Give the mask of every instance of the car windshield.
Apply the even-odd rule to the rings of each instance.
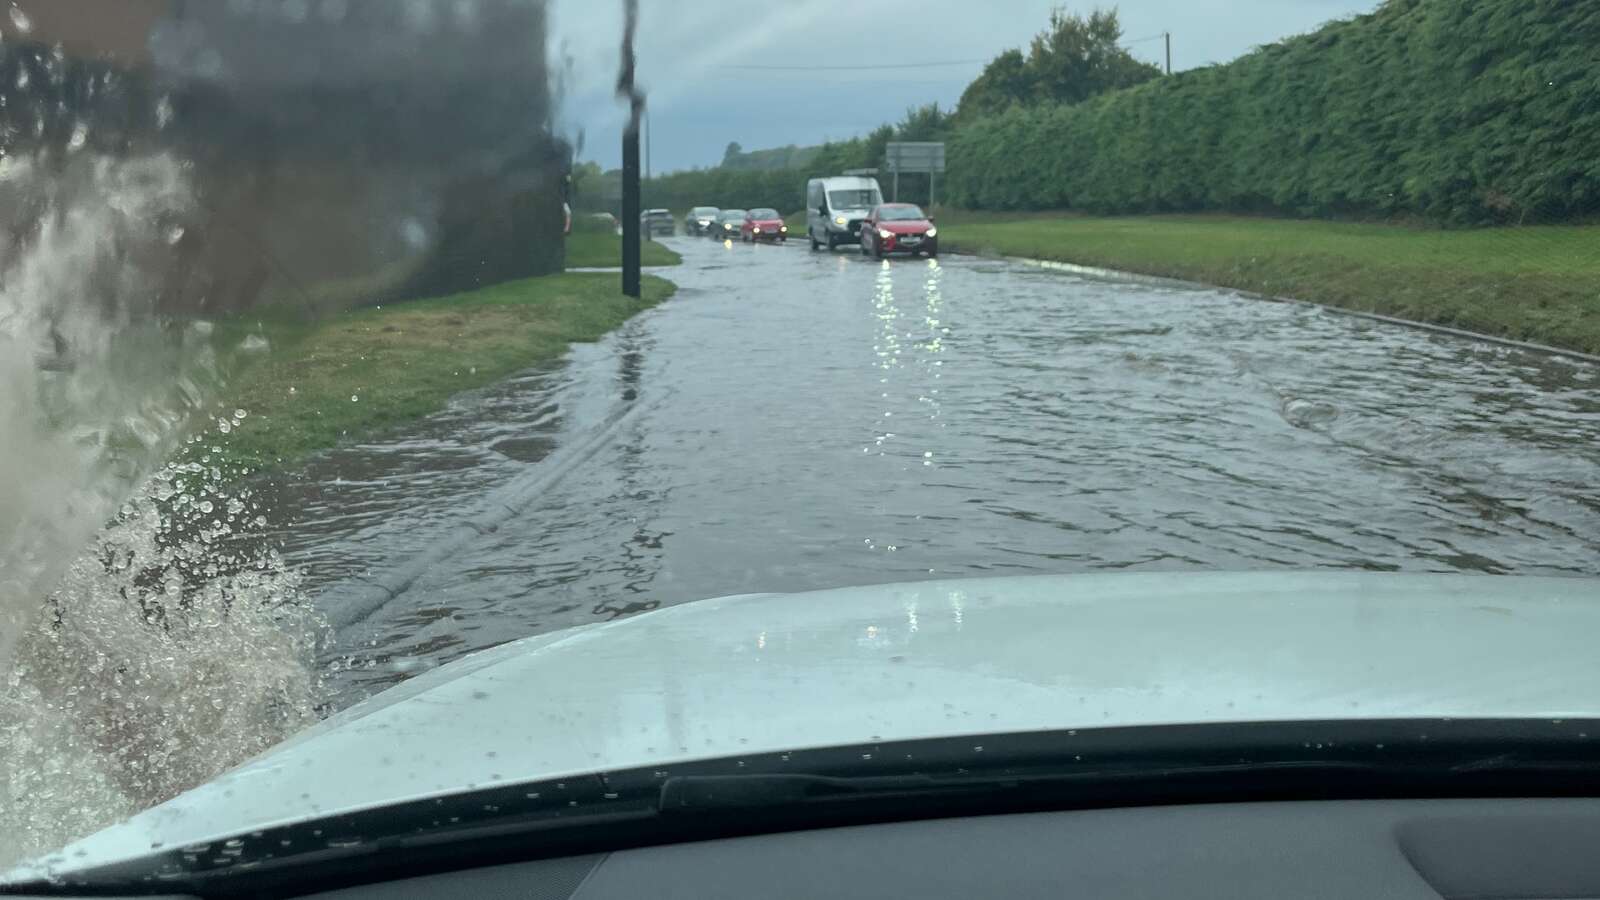
[[[880,209],[878,218],[882,221],[912,221],[923,220],[927,217],[920,208],[913,206],[885,206]]]
[[[1115,732],[1126,758],[1082,757],[1097,777],[1190,751],[1188,726],[1322,722],[1319,752],[1376,720],[1526,721],[1588,737],[1600,703],[1600,396],[1600,152],[1595,1],[1250,0],[1201,6],[1172,0],[854,5],[810,0],[745,8],[701,0],[4,0],[0,44],[0,873],[30,860],[51,874],[104,866],[99,896],[291,897],[312,891],[183,881],[194,869],[231,867],[238,841],[294,861],[448,852],[438,829],[484,825],[479,848],[605,847],[626,815],[570,840],[564,822],[626,797],[632,811],[709,836],[659,801],[673,777],[856,775],[922,760],[919,741],[956,741],[941,777],[1043,735]],[[801,780],[710,794],[756,806],[804,805],[856,786]],[[1545,758],[1506,737],[1479,743],[1479,774]],[[551,829],[522,843],[482,823],[500,818]]]
[[[830,206],[836,210],[859,209],[869,209],[881,203],[883,198],[876,190],[835,190],[828,193]]]

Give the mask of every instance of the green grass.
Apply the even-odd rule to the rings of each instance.
[[[369,436],[440,409],[451,395],[497,381],[515,372],[563,355],[571,342],[594,341],[636,313],[667,299],[675,287],[661,278],[646,276],[640,302],[621,296],[614,274],[573,273],[508,283],[460,295],[347,311],[311,325],[281,317],[228,322],[219,327],[219,346],[234,346],[249,332],[268,337],[273,349],[255,359],[233,357],[235,374],[222,401],[225,409],[244,408],[249,416],[225,438],[205,442],[222,448],[220,467],[230,475],[287,465],[341,442]]]
[[[613,231],[576,230],[567,238],[567,268],[615,268],[621,266],[622,240]],[[644,266],[671,266],[681,264],[682,256],[656,241],[642,241],[641,259]]]
[[[1007,214],[940,211],[941,243],[947,251],[1040,258],[1177,278],[1395,316],[1600,354],[1600,226],[1542,226],[1448,230],[1393,225],[1217,216],[1086,217],[1069,214]]]

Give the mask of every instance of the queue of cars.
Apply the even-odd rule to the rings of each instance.
[[[931,216],[916,205],[907,203],[885,203],[877,179],[869,177],[848,176],[813,179],[807,183],[806,235],[813,252],[851,244],[859,245],[861,254],[881,259],[899,253],[932,258],[938,256],[938,231]],[[789,228],[777,210],[766,207],[748,210],[696,206],[684,217],[684,233],[725,241],[787,243]]]

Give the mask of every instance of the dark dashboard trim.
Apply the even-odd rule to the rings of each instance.
[[[479,867],[712,839],[879,823],[1030,812],[1268,801],[1600,797],[1600,720],[1465,720],[1409,719],[1167,726],[1049,731],[848,746],[710,760],[652,769],[596,773],[579,779],[497,786],[456,797],[416,802],[241,836],[220,861],[205,848],[184,848],[135,862],[84,872],[58,883],[11,886],[0,893],[70,896],[172,896],[272,900],[364,884]],[[666,803],[675,793],[663,785],[779,775],[882,781],[916,775],[937,788],[788,795],[776,806]]]

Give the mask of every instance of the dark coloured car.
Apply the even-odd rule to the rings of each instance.
[[[712,238],[720,240],[732,240],[739,237],[747,211],[740,209],[722,210],[715,225],[707,232]]]
[[[760,208],[748,211],[741,224],[741,240],[751,243],[762,242],[780,243],[786,241],[788,229],[782,217],[776,210],[768,208]]]
[[[907,253],[913,255],[924,255],[930,258],[938,255],[938,232],[931,218],[918,206],[911,204],[884,204],[875,208],[863,224],[861,232],[861,249],[863,254],[881,258],[893,253]]]
[[[720,211],[717,207],[700,206],[692,208],[685,218],[684,223],[685,234],[695,236],[707,234],[717,222]]]

